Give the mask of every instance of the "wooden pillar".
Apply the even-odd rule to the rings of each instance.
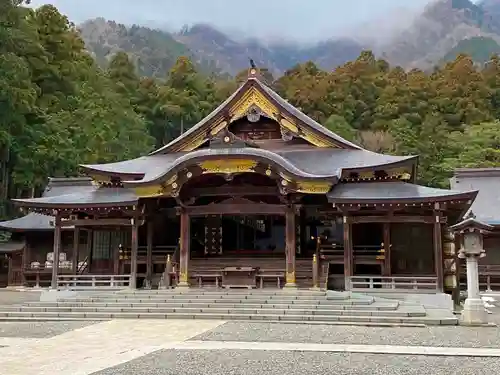
[[[7,286],[11,286],[14,284],[13,281],[13,263],[12,254],[9,254],[7,261],[8,261],[8,265],[7,280]]]
[[[153,246],[153,242],[154,226],[153,217],[150,217],[147,223],[147,249],[146,264],[147,268],[146,275],[146,279],[150,282],[152,278],[153,264],[152,254]]]
[[[26,275],[25,273],[27,268],[31,269],[31,252],[30,248],[29,239],[25,237],[26,243],[25,248],[24,246],[23,252],[21,266],[21,285],[24,286],[26,285]]]
[[[343,226],[344,248],[344,266],[345,286],[345,290],[350,290],[351,286],[350,279],[354,272],[353,267],[353,258],[352,235],[352,224],[349,216],[343,216]]]
[[[295,208],[292,204],[287,209],[285,215],[286,249],[286,282],[285,287],[290,288],[296,288],[296,271],[295,267],[296,243],[296,236],[295,213]]]
[[[113,261],[113,273],[114,275],[118,275],[122,274],[120,271],[120,261],[123,253],[119,250],[123,250],[123,245],[122,243],[118,244],[118,247],[115,242],[113,245],[112,253]],[[120,237],[121,235],[121,231],[120,233],[121,228],[118,229]]]
[[[53,266],[52,270],[51,289],[57,289],[58,285],[59,260],[60,249],[61,245],[61,218],[56,211],[54,222],[54,230],[53,253]]]
[[[383,230],[384,252],[385,257],[384,262],[384,275],[382,276],[391,276],[392,272],[391,271],[391,234],[390,232],[391,228],[391,224],[388,222],[383,224]]]
[[[77,274],[78,264],[79,243],[80,232],[80,228],[77,226],[74,227],[73,236],[73,244],[72,265],[72,274],[75,275]]]
[[[87,265],[86,267],[88,272],[92,271],[91,270],[92,262],[92,255],[94,234],[93,229],[88,229],[87,232],[87,240],[86,259]]]
[[[188,278],[189,259],[190,253],[190,218],[186,210],[181,208],[180,215],[180,250],[179,273],[179,280],[178,287],[189,287]]]
[[[138,254],[138,218],[132,218],[131,221],[132,226],[131,227],[131,268],[130,277],[131,275],[130,284],[130,289],[136,289],[137,285],[137,264],[138,258],[137,260]]]
[[[444,289],[444,281],[443,262],[442,239],[441,219],[441,215],[439,211],[435,210],[434,212],[435,220],[433,226],[433,242],[434,248],[435,268],[435,272],[437,280],[437,290],[443,293]],[[435,203],[439,207],[439,203]]]

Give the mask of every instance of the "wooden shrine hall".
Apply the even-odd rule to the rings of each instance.
[[[39,198],[15,199],[15,203],[32,214],[50,216],[53,227],[53,249],[39,250],[34,242],[23,255],[23,280],[34,271],[30,266],[34,261],[47,263],[52,287],[59,287],[65,278],[80,280],[92,275],[129,277],[130,287],[199,286],[262,288],[266,287],[356,289],[385,288],[414,290],[423,289],[438,292],[456,288],[456,265],[448,227],[459,220],[475,199],[477,191],[453,191],[415,185],[418,157],[385,155],[371,152],[334,134],[290,104],[260,80],[258,68],[251,68],[247,79],[231,96],[209,115],[175,140],[148,155],[136,159],[107,164],[81,166],[89,178],[76,180],[83,187],[67,188],[63,194],[47,194]],[[70,228],[73,233],[73,244],[64,235]],[[0,226],[8,230],[12,223],[4,222]]]

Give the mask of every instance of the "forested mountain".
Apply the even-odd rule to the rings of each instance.
[[[218,70],[234,75],[248,66],[248,59],[252,58],[259,66],[265,66],[274,76],[278,76],[294,65],[308,61],[313,61],[324,69],[332,69],[357,57],[363,49],[362,45],[351,40],[343,39],[330,40],[306,47],[289,43],[265,44],[257,40],[237,41],[232,39],[227,35],[208,25],[196,25],[190,28],[186,28],[173,36],[181,42],[199,59],[213,60]]]
[[[452,50],[448,52],[444,58],[445,61],[450,61],[455,59],[458,55],[462,54],[466,54],[472,58],[474,62],[479,63],[484,63],[490,60],[491,56],[495,54],[500,54],[500,45],[496,41],[491,38],[483,37],[472,37],[472,38],[461,40]]]
[[[380,48],[384,55],[391,63],[400,65],[409,68],[415,67],[425,69],[429,69],[444,59],[454,58],[462,51],[460,46],[465,39],[470,41],[464,44],[470,49],[478,51],[486,48],[485,41],[489,40],[496,43],[500,43],[500,19],[494,11],[494,3],[498,4],[498,0],[487,0],[483,3],[475,4],[469,0],[436,0],[428,5],[420,16],[402,33]]]
[[[310,47],[303,47],[292,44],[280,44],[268,45],[257,40],[237,41],[209,25],[200,24],[185,28],[178,33],[172,34],[166,31],[156,30],[138,26],[127,26],[100,18],[79,24],[79,29],[88,49],[101,65],[106,63],[117,51],[126,51],[135,62],[141,75],[154,76],[163,76],[180,55],[189,56],[204,72],[227,73],[233,76],[248,66],[250,57],[260,66],[265,66],[275,76],[279,76],[286,70],[297,64],[312,60],[325,69],[331,69],[357,57],[364,48],[359,43],[348,40],[333,40],[320,43]]]
[[[188,55],[172,58],[168,72],[158,78],[142,76],[137,58],[123,52],[112,53],[99,66],[89,53],[80,35],[71,23],[51,5],[32,10],[19,6],[20,0],[0,1],[0,197],[3,217],[8,198],[36,195],[45,184],[49,176],[61,177],[78,175],[78,164],[110,162],[143,155],[169,141],[204,117],[233,92],[244,73],[233,79],[207,75]],[[430,72],[415,69],[407,71],[378,58],[370,51],[363,51],[357,57],[333,70],[324,70],[312,62],[303,63],[287,70],[272,83],[272,74],[266,74],[268,81],[283,97],[328,128],[370,150],[386,153],[420,155],[419,183],[445,187],[454,167],[500,167],[500,59],[494,56],[487,65],[479,65],[466,55],[461,55]]]

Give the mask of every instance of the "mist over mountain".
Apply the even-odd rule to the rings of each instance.
[[[278,76],[297,64],[312,60],[321,68],[329,70],[354,59],[365,49],[373,50],[375,54],[391,63],[409,69],[414,68],[429,69],[462,53],[471,53],[477,62],[483,62],[491,53],[495,53],[500,47],[500,0],[486,0],[475,2],[468,0],[437,0],[419,2],[420,6],[405,6],[393,7],[384,12],[373,12],[375,16],[330,35],[327,30],[320,39],[314,41],[296,40],[272,34],[260,37],[240,31],[226,32],[228,26],[220,27],[210,23],[197,23],[175,29],[159,21],[137,26],[130,26],[102,18],[87,20],[79,25],[88,48],[102,65],[117,51],[122,50],[134,56],[141,73],[145,75],[163,76],[179,55],[187,55],[206,70],[234,75],[248,67],[249,57],[259,65],[267,67],[273,75]],[[259,27],[259,18],[254,18],[255,27]]]

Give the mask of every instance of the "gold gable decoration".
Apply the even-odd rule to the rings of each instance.
[[[253,160],[237,159],[230,159],[228,160],[212,160],[204,161],[199,164],[204,174],[213,173],[220,173],[224,174],[241,173],[249,172],[251,173],[255,172],[255,167],[257,167],[258,162]]]
[[[296,136],[302,138],[313,145],[320,148],[331,147],[338,147],[333,141],[310,129],[298,126],[296,121],[292,116],[288,115],[282,114],[279,108],[274,104],[258,89],[252,85],[229,109],[229,115],[234,119],[238,119],[246,115],[251,107],[256,106],[268,117],[278,122],[281,127],[287,130]],[[209,139],[210,136],[214,136],[228,127],[229,124],[222,115],[210,125],[210,128],[195,134],[183,144],[174,150],[177,151],[192,151],[196,149]]]
[[[230,113],[233,118],[239,118],[245,116],[249,109],[254,105],[259,107],[265,115],[277,121],[276,115],[278,111],[277,107],[272,104],[267,98],[254,87],[251,87],[235,104],[230,110]]]
[[[298,181],[296,191],[298,192],[312,194],[325,194],[329,192],[332,186],[332,182],[327,182],[305,181]]]

